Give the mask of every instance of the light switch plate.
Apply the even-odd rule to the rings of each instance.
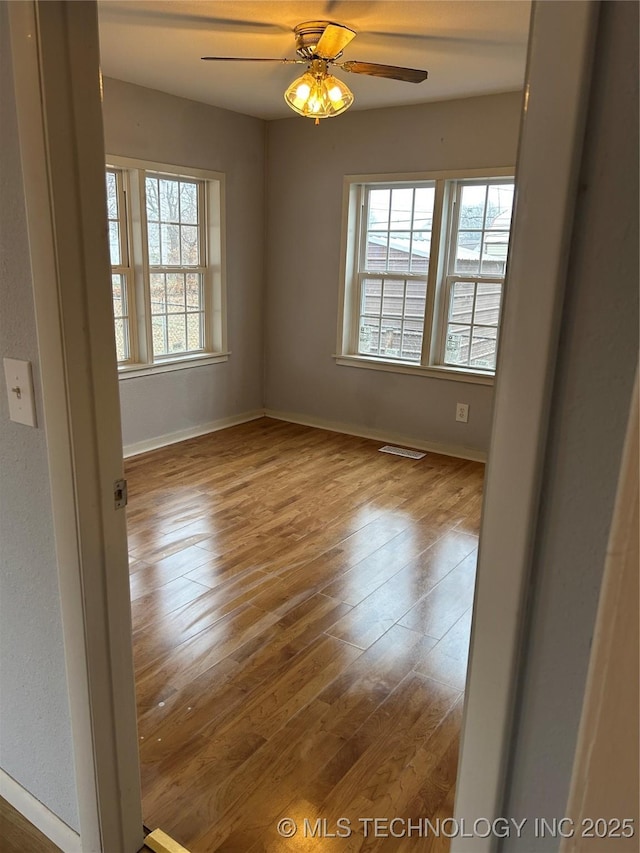
[[[3,358],[9,405],[9,415],[11,420],[36,428],[36,417],[31,362],[22,360]]]

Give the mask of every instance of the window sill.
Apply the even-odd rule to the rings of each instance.
[[[337,365],[356,367],[386,372],[401,373],[411,375],[427,376],[433,378],[483,385],[494,386],[495,374],[482,373],[471,370],[438,365],[426,367],[403,362],[382,361],[364,356],[350,355],[334,355]]]
[[[118,375],[120,380],[135,378],[214,364],[228,361],[230,352],[222,353],[200,353],[190,356],[186,356],[179,359],[163,361],[150,364],[141,364],[123,365],[118,368]]]

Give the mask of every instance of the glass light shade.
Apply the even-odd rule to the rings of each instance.
[[[290,108],[301,115],[319,120],[338,115],[350,107],[354,99],[353,95],[345,84],[332,75],[316,75],[307,70],[305,74],[293,81],[284,94],[285,99]]]

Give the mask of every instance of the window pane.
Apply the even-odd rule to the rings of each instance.
[[[116,349],[118,361],[127,361],[130,357],[129,328],[126,288],[126,280],[124,276],[115,273],[112,277],[112,288]]]
[[[198,228],[195,226],[182,226],[180,229],[182,260],[182,265],[198,266],[199,262]]]
[[[108,218],[111,219],[118,219],[118,209],[117,188],[116,175],[111,172],[106,172],[106,179],[107,204]]]
[[[160,218],[162,222],[178,223],[180,219],[179,214],[179,182],[175,180],[161,179],[159,182],[160,204]]]
[[[393,272],[410,272],[427,276],[430,251],[431,235],[430,228],[432,223],[435,187],[400,187],[389,190],[369,190],[369,218],[366,236],[365,269]]]
[[[153,223],[148,223],[148,257],[150,265],[159,265],[161,262],[160,239],[160,225]]]
[[[404,302],[404,281],[384,281],[382,314],[386,317],[391,316],[396,316],[401,317],[403,312]]]
[[[145,182],[146,212],[148,221],[158,222],[160,218],[160,209],[158,195],[158,181],[156,178],[146,177]]]
[[[358,352],[362,354],[378,355],[379,351],[380,325],[380,321],[375,319],[365,318],[361,318],[359,340]]]
[[[455,264],[455,272],[459,274],[476,274],[480,272],[480,256],[482,244],[482,231],[459,231],[457,240]]]
[[[457,282],[452,285],[449,307],[449,320],[458,323],[471,323],[473,318],[473,313],[475,290],[475,284],[471,282]]]
[[[167,291],[167,304],[166,309],[168,313],[184,313],[186,309],[185,298],[185,280],[183,274],[172,273],[166,275]]]
[[[390,190],[386,189],[372,189],[369,193],[369,211],[368,230],[374,230],[378,229],[387,230],[389,226],[389,214]]]
[[[186,300],[187,310],[201,309],[201,279],[200,275],[191,273],[186,275]]]
[[[423,318],[425,313],[426,305],[426,282],[408,281],[406,287],[406,291],[405,312],[406,316]]]
[[[380,349],[380,354],[390,357],[399,358],[401,350],[402,327],[401,320],[382,319],[381,324]]]
[[[401,357],[407,360],[420,362],[421,354],[423,332],[423,325],[421,320],[406,320],[403,325],[402,350]]]
[[[116,266],[120,265],[121,261],[120,251],[119,228],[117,222],[109,222],[109,241],[111,265]]]
[[[413,224],[413,228],[417,230],[423,229],[431,231],[432,225],[435,196],[435,187],[422,187],[415,190],[414,214]]]
[[[198,185],[194,183],[181,182],[180,187],[180,201],[181,223],[187,224],[198,225],[198,195],[197,193]]]
[[[445,350],[445,364],[465,366],[468,365],[470,337],[470,326],[462,326],[449,324],[447,331]]]
[[[187,315],[187,349],[191,351],[201,349],[203,348],[203,334],[202,325],[203,315],[199,313]]]
[[[129,359],[128,330],[128,320],[121,318],[116,318],[114,321],[116,348],[117,360],[120,362],[125,361]]]
[[[154,356],[167,355],[167,343],[166,336],[167,332],[166,317],[167,316],[161,315],[152,317],[152,328],[153,346]]]
[[[389,244],[388,271],[393,272],[409,272],[409,264],[411,235],[410,232],[392,232],[389,236]]]
[[[509,240],[509,232],[505,231],[491,231],[484,234],[484,248],[482,256],[482,265],[481,272],[486,275],[504,276],[506,268],[506,263]]]
[[[366,277],[362,282],[362,298],[358,352],[362,354],[375,355],[420,362],[423,336],[423,325],[426,302],[426,282],[402,279],[379,279]],[[382,315],[381,323],[377,318],[381,311]]]
[[[112,275],[112,282],[113,304],[114,318],[122,317],[127,315],[126,290],[123,276],[119,275]]]
[[[187,350],[186,333],[186,318],[184,314],[181,315],[169,315],[167,318],[168,342],[168,353],[184,352]]]
[[[475,323],[485,325],[497,325],[499,320],[502,289],[501,283],[478,283],[477,288],[475,319]]]
[[[514,191],[514,184],[496,184],[463,185],[460,194],[460,204],[454,271],[460,274],[476,274],[501,276],[505,274]]]
[[[475,368],[495,370],[496,364],[497,342],[497,328],[493,327],[481,327],[475,326],[473,330],[473,334],[471,346],[470,366]]]
[[[178,225],[162,223],[161,228],[161,261],[162,265],[173,266],[180,266],[180,229]]]
[[[459,229],[482,229],[484,225],[485,215],[485,209],[487,190],[486,185],[481,184],[479,185],[467,185],[462,187],[461,196],[459,218]]]
[[[489,185],[488,192],[485,226],[486,229],[503,229],[508,231],[510,229],[514,192],[514,184]]]
[[[431,232],[427,231],[414,232],[413,237],[411,251],[411,272],[424,275],[428,275],[428,269],[431,246]]]
[[[402,229],[407,230],[411,229],[412,223],[413,193],[413,188],[398,188],[392,190],[390,222],[390,227],[394,229]]]
[[[150,287],[151,309],[152,314],[162,313],[166,313],[165,274],[150,274]]]
[[[363,280],[362,311],[363,314],[372,315],[380,315],[381,311],[382,279],[374,279],[368,278]]]
[[[384,232],[373,232],[368,234],[366,255],[365,268],[372,271],[377,270],[384,271],[387,267],[387,255],[388,233]]]

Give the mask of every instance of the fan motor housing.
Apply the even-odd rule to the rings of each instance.
[[[296,48],[296,53],[303,59],[312,59],[315,55],[315,51],[319,40],[326,28],[331,22],[327,21],[310,21],[298,25],[294,28]]]

